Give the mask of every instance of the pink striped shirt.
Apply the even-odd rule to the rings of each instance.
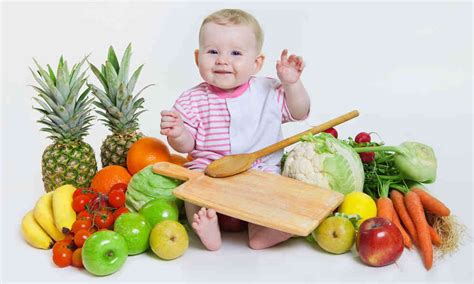
[[[281,112],[281,122],[294,121],[287,107],[283,88],[281,84],[278,80],[270,78],[252,77],[248,83],[238,88],[237,93],[227,95],[216,88],[204,82],[182,93],[174,104],[173,109],[180,114],[187,129],[192,135],[195,140],[195,147],[191,152],[192,160],[184,165],[190,169],[197,169],[202,170],[212,161],[231,154],[231,144],[229,130],[231,117],[227,105],[226,100],[231,100],[236,97],[245,92],[254,80],[270,80],[269,82],[275,89],[276,99]]]

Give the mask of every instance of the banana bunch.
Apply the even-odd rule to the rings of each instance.
[[[55,241],[63,240],[66,234],[71,230],[72,225],[76,219],[76,214],[72,207],[73,195],[76,188],[71,185],[63,185],[55,190],[47,193],[40,197],[33,210],[29,211],[22,220],[21,231],[24,238],[29,244],[36,248],[47,249],[51,248]]]

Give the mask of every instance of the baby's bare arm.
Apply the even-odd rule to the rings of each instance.
[[[176,137],[174,137],[168,136],[167,139],[170,146],[178,152],[183,153],[188,153],[192,151],[194,149],[195,141],[193,137],[189,131],[185,130],[182,134]]]
[[[178,113],[174,111],[161,111],[161,122],[160,126],[161,130],[160,133],[167,136],[168,142],[173,149],[181,153],[189,153],[194,149],[195,141],[192,135],[186,128],[183,123],[182,119]]]
[[[291,84],[283,84],[285,92],[286,101],[288,109],[292,117],[297,120],[301,120],[308,114],[310,106],[310,100],[307,92],[301,80],[299,80],[295,83]]]
[[[300,79],[301,74],[305,66],[302,56],[290,55],[288,58],[288,50],[286,49],[282,51],[281,58],[277,62],[276,68],[278,77],[282,83],[285,93],[286,102],[289,110],[292,117],[298,120],[303,119],[308,114],[310,106],[310,100],[307,92],[303,84]]]

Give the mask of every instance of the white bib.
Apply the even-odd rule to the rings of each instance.
[[[282,115],[281,110],[277,102],[277,96],[274,84],[275,81],[268,78],[263,78],[255,77],[251,79],[249,88],[239,97],[226,99],[227,107],[230,114],[230,132],[231,154],[250,153],[261,149],[277,142],[283,139],[281,126],[282,122]],[[254,163],[253,168],[270,172],[281,173],[280,162],[283,155],[283,149],[277,152],[261,158]]]

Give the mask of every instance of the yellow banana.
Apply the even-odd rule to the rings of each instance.
[[[53,212],[52,204],[53,192],[51,191],[41,196],[37,202],[33,211],[34,217],[37,222],[48,234],[50,236],[56,241],[64,239],[65,235],[60,231],[56,227]]]
[[[72,225],[76,219],[76,214],[72,207],[73,198],[73,194],[76,189],[73,185],[63,185],[53,191],[52,202],[53,212],[56,228],[63,233],[66,234],[71,230]]]
[[[43,249],[49,249],[53,246],[54,242],[51,238],[34,219],[33,210],[31,210],[24,216],[22,221],[21,228],[21,232],[25,240],[32,246],[36,248]]]

